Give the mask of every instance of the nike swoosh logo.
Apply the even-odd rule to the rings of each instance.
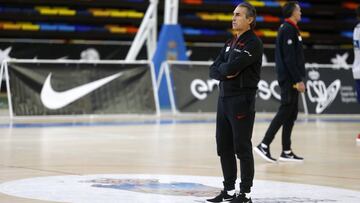
[[[266,151],[261,148],[260,147],[261,152],[266,155],[268,153]]]
[[[237,116],[236,114],[236,119],[240,120],[246,117],[246,115],[238,114]]]
[[[235,198],[223,198],[223,201],[230,201],[234,199]]]
[[[121,76],[122,74],[123,73],[119,73],[97,80],[80,86],[61,92],[54,91],[51,85],[51,77],[52,73],[50,73],[47,77],[42,88],[40,97],[42,102],[44,106],[50,109],[54,110],[62,108],[86,95],[104,85]]]

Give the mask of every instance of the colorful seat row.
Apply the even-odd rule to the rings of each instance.
[[[108,25],[103,26],[105,27],[99,26],[92,26],[78,25],[58,24],[40,23],[36,24],[29,22],[0,22],[0,30],[12,30],[35,31],[50,31],[73,32],[106,32],[115,33],[130,34],[134,34],[138,31],[137,27],[130,26]]]
[[[78,10],[70,9],[66,7],[55,7],[41,6],[37,6],[33,8],[26,8],[4,7],[0,7],[0,13],[26,14],[37,14],[49,16],[87,16],[100,17],[123,18],[134,18],[138,19],[143,18],[144,14],[143,12],[139,12],[135,10],[130,10],[108,9],[92,8],[85,10]]]

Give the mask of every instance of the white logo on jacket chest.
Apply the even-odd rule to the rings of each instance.
[[[250,52],[246,50],[244,50],[234,49],[235,52],[242,53],[243,52],[249,55],[250,56],[252,56]]]
[[[252,56],[250,52],[246,50],[245,50],[242,52],[246,53],[251,57]]]

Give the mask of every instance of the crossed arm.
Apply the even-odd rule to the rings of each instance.
[[[222,48],[220,53],[214,62],[210,67],[210,77],[217,80],[224,80],[233,78],[239,75],[242,71],[248,67],[258,59],[260,53],[262,53],[260,45],[254,41],[249,41],[242,50],[236,49],[231,49],[228,58],[225,62],[224,54],[225,55],[226,46]]]

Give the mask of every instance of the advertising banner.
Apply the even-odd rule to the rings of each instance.
[[[218,94],[218,81],[210,79],[208,75],[209,63],[205,63],[203,64],[192,65],[190,64],[172,64],[170,67],[173,83],[174,100],[176,105],[177,110],[181,112],[215,112],[217,104],[216,105]]]
[[[360,114],[360,106],[357,102],[356,97],[356,92],[354,86],[351,69],[340,68],[337,66],[319,64],[315,66],[308,65],[306,70],[307,74],[306,86],[307,90],[303,95],[299,97],[299,111],[305,112],[305,108],[310,114]],[[184,113],[207,112],[216,112],[216,105],[218,94],[218,81],[210,79],[208,75],[210,63],[198,64],[175,62],[170,62],[168,66],[172,85],[175,112]],[[263,64],[260,83],[259,81],[256,103],[256,112],[276,112],[280,104],[280,88],[277,81],[274,64]]]
[[[309,113],[319,114],[323,113],[328,114],[360,114],[360,105],[357,101],[357,96],[355,86],[355,82],[353,78],[351,69],[325,68],[307,68],[308,79],[306,85],[307,90],[306,95],[307,104],[309,109]]]
[[[157,96],[154,95],[156,91],[153,71],[150,63],[146,62],[131,63],[119,62],[101,62],[61,61],[47,61],[15,60],[7,63],[8,79],[8,94],[11,100],[10,109],[14,116],[55,115],[104,114],[153,114],[157,112]]]

